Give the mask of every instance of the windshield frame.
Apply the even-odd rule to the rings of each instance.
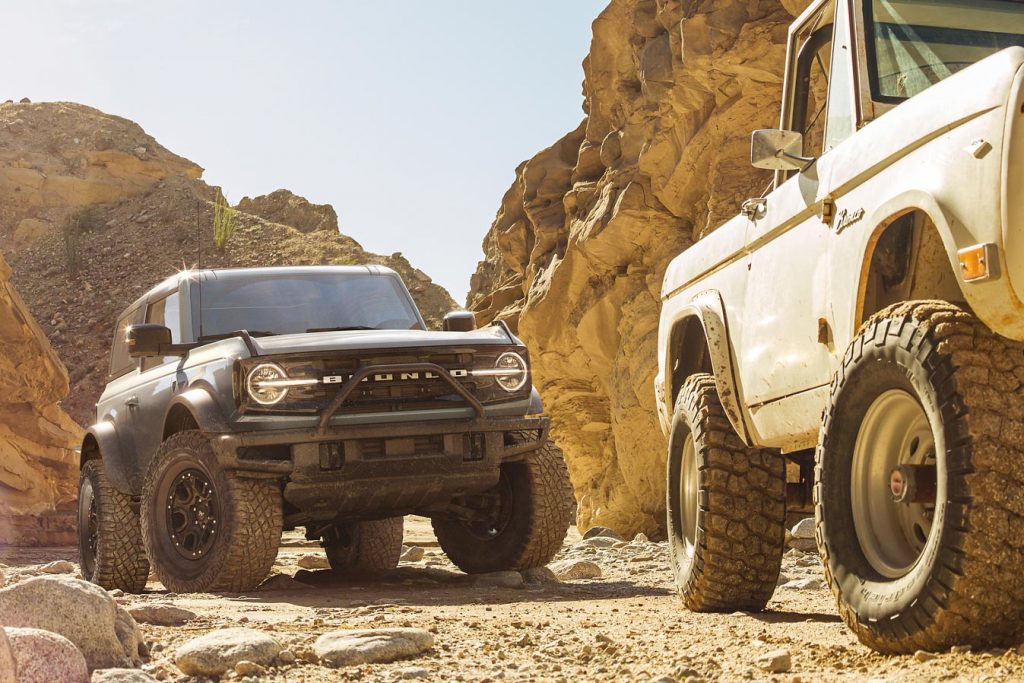
[[[913,95],[905,97],[882,95],[879,80],[874,13],[874,0],[858,0],[862,6],[858,12],[860,37],[858,41],[861,57],[860,61],[867,98],[876,105],[874,118],[894,107],[912,98]],[[1013,4],[1021,4],[1010,0],[998,0]],[[964,5],[969,5],[968,0],[961,0]]]
[[[288,268],[265,269],[263,273],[247,273],[243,270],[233,271],[205,271],[188,282],[188,298],[190,310],[185,323],[187,336],[190,342],[206,344],[226,337],[237,330],[228,331],[224,330],[214,332],[202,330],[200,317],[203,284],[213,280],[267,278],[295,276],[313,276],[322,277],[332,275],[339,278],[358,277],[388,278],[398,294],[404,301],[418,326],[406,329],[428,330],[427,325],[416,303],[401,277],[395,273],[386,271],[340,272],[331,273],[329,267],[318,273],[314,267],[304,267],[290,273]],[[297,330],[285,333],[275,333],[263,336],[282,336],[286,334],[306,334],[305,330]],[[400,328],[373,328],[388,331],[396,331]],[[247,331],[259,334],[259,329]]]

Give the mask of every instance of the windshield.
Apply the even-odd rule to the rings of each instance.
[[[872,0],[866,3],[870,70],[873,97],[880,101],[898,102],[913,96],[964,68],[1007,47],[1024,44],[1024,3],[1008,0]]]
[[[223,336],[239,330],[246,330],[255,335],[274,335],[324,331],[362,329],[424,329],[414,306],[396,278],[387,275],[351,274],[327,272],[321,274],[281,274],[265,275],[223,274],[203,280],[192,288],[192,311],[203,311],[201,316],[194,314],[193,325],[200,340]]]

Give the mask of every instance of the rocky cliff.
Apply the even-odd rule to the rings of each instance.
[[[11,269],[0,255],[0,546],[31,541],[42,544],[56,544],[70,541],[70,519],[66,516],[58,523],[52,523],[52,514],[58,510],[68,512],[76,497],[77,473],[77,457],[72,448],[80,442],[81,429],[59,408],[58,402],[67,395],[69,387],[67,372],[22,299],[10,284]]]
[[[71,393],[62,405],[81,425],[94,421],[94,404],[106,380],[109,346],[116,314],[152,285],[182,268],[271,265],[379,263],[394,268],[403,276],[428,321],[435,324],[455,305],[448,293],[398,253],[386,257],[367,252],[354,240],[337,232],[337,214],[330,205],[316,205],[285,190],[241,202],[235,213],[234,232],[221,249],[213,242],[213,202],[221,192],[201,181],[202,168],[166,150],[136,124],[81,105],[65,103],[0,104],[0,248],[13,269],[12,280],[70,373]]]
[[[483,244],[485,256],[472,279],[468,304],[483,322],[498,318],[510,322],[531,347],[536,379],[554,420],[554,435],[566,454],[578,499],[580,528],[602,523],[623,532],[663,532],[665,441],[656,422],[653,394],[660,287],[667,262],[735,212],[744,199],[761,194],[771,175],[749,166],[749,131],[777,125],[788,24],[806,2],[769,0],[613,0],[594,22],[591,50],[584,63],[584,120],[577,129],[521,165]]]

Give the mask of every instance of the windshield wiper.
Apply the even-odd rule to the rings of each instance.
[[[231,333],[226,333],[211,335],[205,335],[198,337],[197,341],[203,342],[220,340],[236,336],[240,336],[238,332],[229,332]],[[275,336],[279,333],[269,331],[253,330],[249,330],[248,334],[253,337],[260,337]]]
[[[341,326],[338,327],[310,328],[306,330],[306,333],[328,332],[337,331],[347,331],[370,330],[376,330],[379,328],[364,326]]]

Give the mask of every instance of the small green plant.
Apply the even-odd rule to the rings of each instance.
[[[218,250],[223,251],[231,237],[235,228],[235,210],[228,203],[223,194],[219,194],[214,204],[213,229],[215,246]]]

